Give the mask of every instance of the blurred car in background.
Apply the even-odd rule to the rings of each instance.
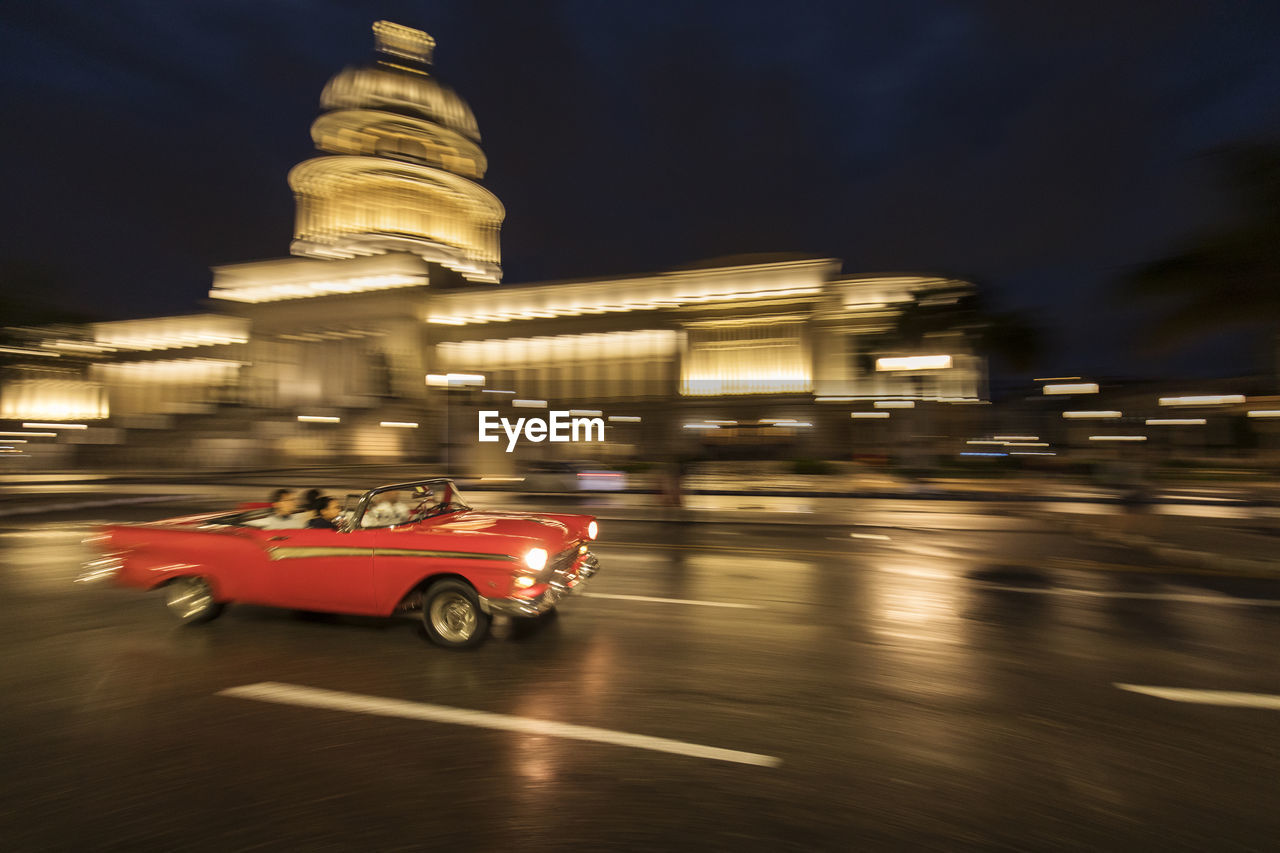
[[[529,492],[550,493],[599,492],[613,492],[625,490],[628,486],[628,478],[625,472],[610,466],[581,461],[539,461],[529,463],[524,472],[523,490]]]

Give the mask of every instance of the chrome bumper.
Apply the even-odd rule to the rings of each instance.
[[[123,566],[123,559],[117,555],[107,555],[84,563],[82,570],[75,580],[76,583],[96,583],[113,579],[119,572]]]
[[[535,598],[510,597],[496,598],[480,597],[481,609],[489,615],[497,614],[515,617],[535,617],[553,608],[563,599],[580,591],[586,582],[599,571],[599,563],[595,555],[588,552],[583,558],[564,570],[556,571],[548,582],[547,590]]]

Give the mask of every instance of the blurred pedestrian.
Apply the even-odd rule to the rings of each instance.
[[[1138,537],[1142,530],[1144,517],[1147,507],[1150,502],[1150,489],[1140,462],[1130,459],[1117,459],[1113,468],[1113,481],[1120,510],[1118,525],[1118,533],[1122,538],[1131,539]]]
[[[681,463],[677,460],[673,460],[662,467],[661,494],[665,505],[672,508],[679,508],[683,506],[683,489]]]

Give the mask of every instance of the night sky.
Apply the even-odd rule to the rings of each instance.
[[[284,178],[292,165],[314,154],[308,133],[324,82],[343,67],[372,60],[371,22],[382,17],[429,31],[437,40],[435,73],[470,102],[491,167],[484,181],[508,209],[502,236],[504,279],[509,283],[654,271],[720,255],[799,251],[842,258],[846,273],[929,270],[983,282],[998,306],[1031,311],[1051,332],[1053,348],[1044,372],[1133,374],[1245,368],[1248,349],[1240,339],[1153,360],[1126,346],[1143,318],[1108,295],[1126,268],[1172,249],[1185,234],[1231,216],[1230,199],[1219,190],[1206,152],[1235,141],[1280,137],[1280,2],[943,2],[936,0],[881,2],[383,2],[236,0],[209,3],[42,0],[0,8],[3,222],[0,264],[31,263],[57,276],[63,303],[113,319],[202,310],[213,265],[285,256],[292,234],[293,200]]]

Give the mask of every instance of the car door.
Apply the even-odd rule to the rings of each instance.
[[[323,529],[265,530],[265,545],[277,606],[357,614],[375,613],[373,579],[374,531],[355,530],[348,533]]]

